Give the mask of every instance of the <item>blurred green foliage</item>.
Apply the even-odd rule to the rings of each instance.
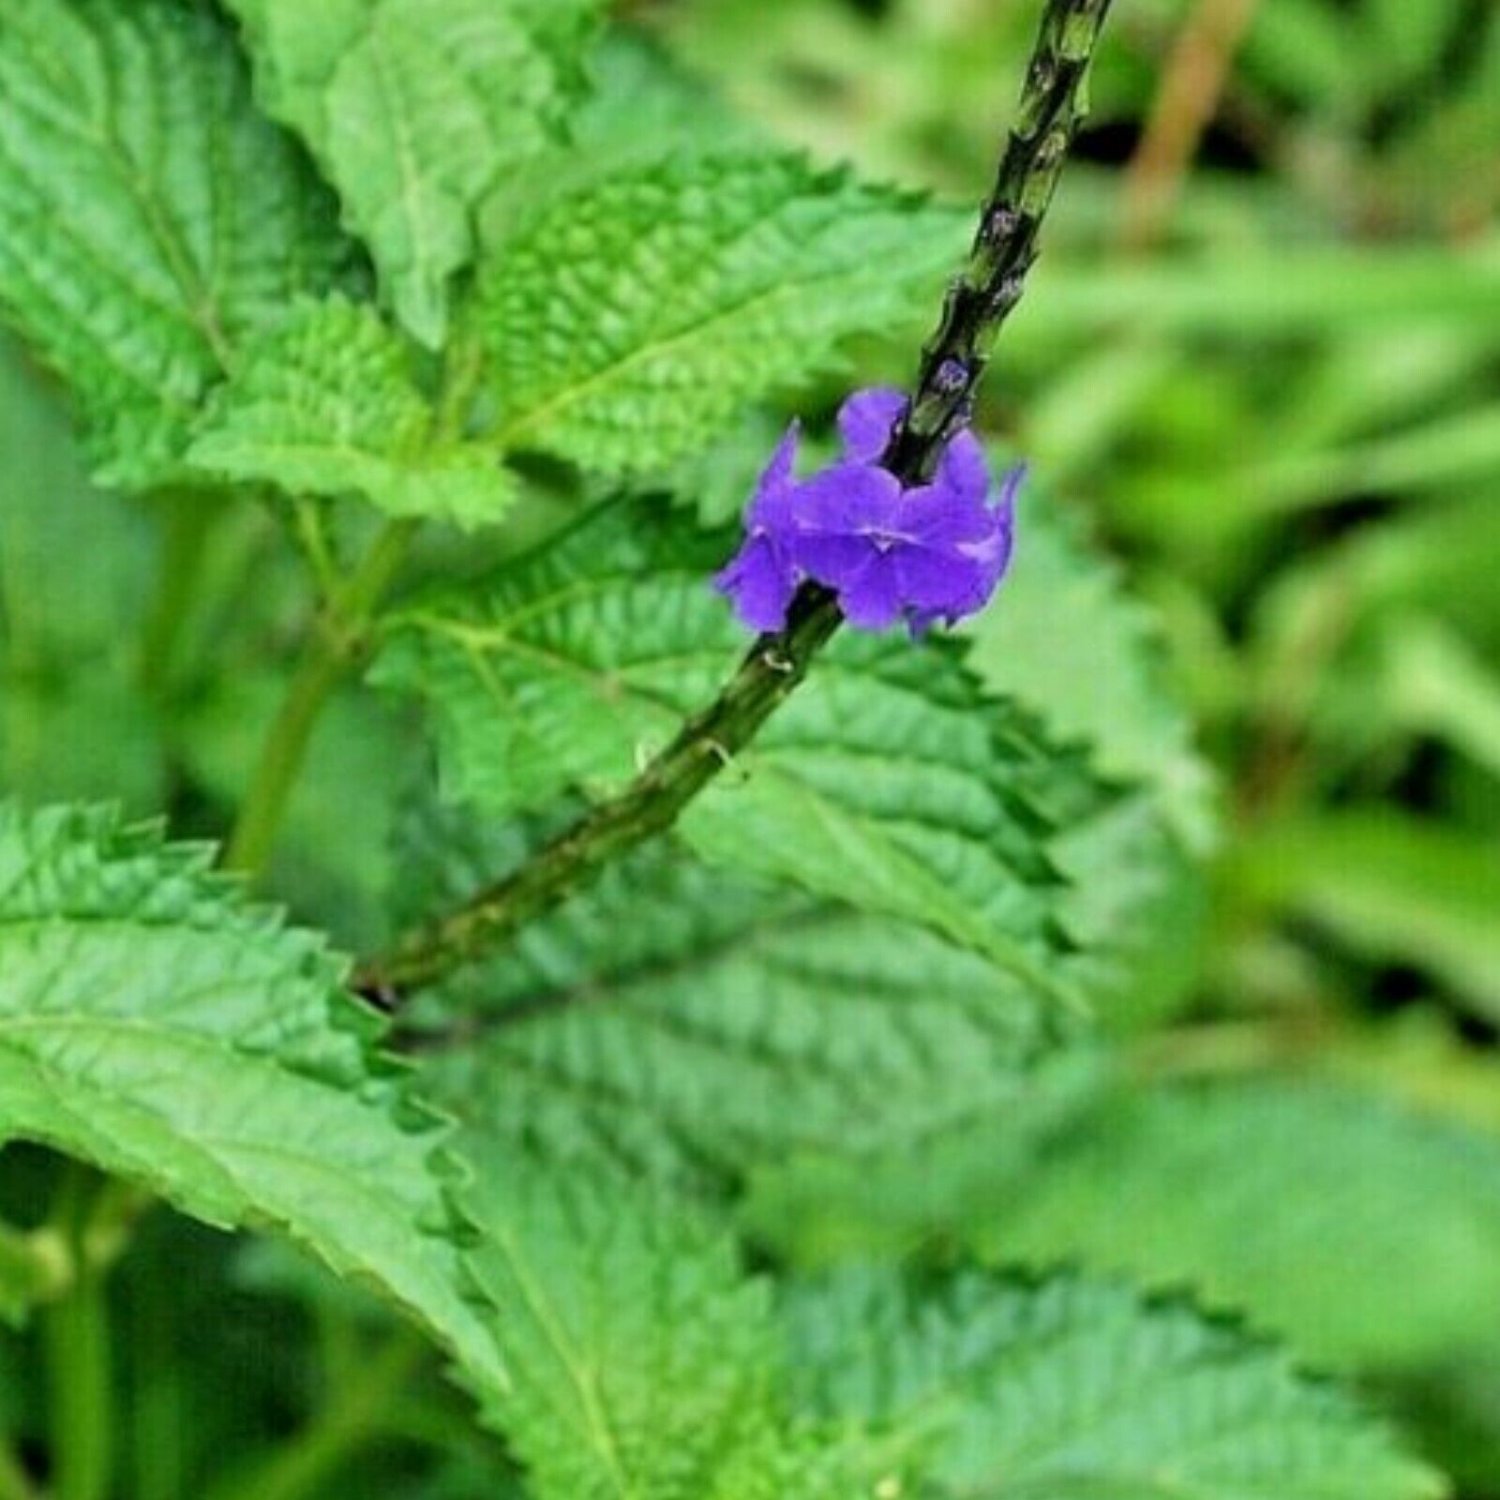
[[[1180,43],[1217,0],[1123,0],[1094,85],[1094,116],[1050,230],[1045,259],[1001,352],[981,420],[1068,514],[1024,524],[1035,558],[979,637],[975,659],[991,681],[1025,694],[1028,668],[1067,680],[1067,730],[1100,746],[1105,770],[1147,782],[1151,836],[1170,826],[1193,856],[1151,900],[1174,936],[1114,1011],[1108,1052],[1047,1079],[1003,1141],[981,1133],[929,1161],[861,1181],[806,1161],[756,1179],[744,1217],[767,1252],[817,1262],[875,1254],[1089,1257],[1157,1282],[1189,1282],[1381,1387],[1472,1500],[1500,1496],[1500,1184],[1490,1156],[1500,1131],[1500,30],[1492,0],[1268,0],[1240,6],[1243,37],[1215,60]],[[28,798],[114,796],[139,813],[171,805],[179,828],[212,832],[243,793],[259,725],[284,687],[302,580],[261,513],[238,509],[197,539],[169,496],[126,502],[94,491],[48,382],[11,348],[0,351],[0,764],[4,786]],[[167,1305],[159,1279],[127,1271],[113,1295],[144,1330],[122,1375],[140,1395],[124,1442],[136,1500],[173,1500],[258,1432],[286,1430],[317,1404],[342,1492],[448,1500],[495,1494],[508,1460],[415,1352],[370,1359],[380,1315],[276,1251],[243,1252],[182,1221],[156,1220],[130,1265],[176,1267],[188,1295]],[[1036,14],[1030,0],[629,0],[618,8],[774,137],[966,200],[984,190]],[[396,712],[350,694],[325,726],[278,857],[276,888],[351,944],[376,941],[409,728]],[[1118,639],[1074,633],[1054,655],[1045,607],[1088,618],[1111,581],[1062,587],[1079,535],[1107,543],[1217,773],[1206,781],[1177,721],[1149,726]],[[199,591],[178,610],[170,658],[138,640],[157,534],[207,550]],[[725,515],[763,448],[770,421],[728,444],[701,504]],[[902,379],[919,324],[863,349],[866,376]],[[18,1220],[47,1164],[28,1158],[6,1180]],[[1163,104],[1198,85],[1201,120]],[[1151,169],[1155,147],[1188,161],[1186,171]],[[266,1498],[291,1480],[246,1469]],[[29,1411],[38,1393],[6,1389],[0,1399]],[[202,1342],[200,1317],[232,1331]]]
[[[948,1167],[990,1194],[996,1246],[1092,1256],[1169,1280],[1199,1280],[1321,1353],[1370,1368],[1393,1361],[1426,1439],[1475,1496],[1500,1495],[1500,1408],[1493,1398],[1500,1315],[1473,1269],[1494,1258],[1470,1216],[1495,1213],[1500,1187],[1482,1166],[1407,1140],[1405,1164],[1314,1123],[1348,1104],[1326,1077],[1484,1133],[1500,1121],[1500,266],[1500,12],[1485,0],[1121,0],[1093,88],[1094,113],[1034,285],[1002,350],[983,414],[992,432],[1031,461],[1038,479],[1123,558],[1129,587],[1156,606],[1167,659],[1218,771],[1225,815],[1207,942],[1178,993],[1176,1025],[1140,1042],[1140,1066],[1252,1094],[1134,1100],[1131,1118],[1055,1131],[1058,1176],[1007,1190],[1008,1168]],[[777,134],[944,191],[982,192],[1005,111],[992,79],[1024,55],[1033,8],[1017,0],[685,0],[637,7],[699,69]],[[762,1223],[787,1214],[828,1253],[888,1242],[890,1204],[911,1201],[912,1183],[838,1184],[818,1175],[762,1192]],[[1099,639],[1092,657],[1069,637],[1080,724],[1110,717],[1123,681],[1112,639]],[[982,630],[983,648],[1058,665],[1023,605],[1008,620],[1004,604]],[[1129,1176],[1144,1131],[1178,1142],[1178,1166],[1155,1148],[1143,1179]],[[1176,759],[1168,743],[1136,747],[1168,782]],[[1048,554],[1056,543],[1034,523],[1021,542]],[[1264,1234],[1221,1227],[1266,1214]],[[884,348],[871,370],[902,377]]]

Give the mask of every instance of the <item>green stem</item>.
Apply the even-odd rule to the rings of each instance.
[[[316,1493],[334,1472],[373,1435],[382,1431],[386,1416],[426,1354],[423,1342],[412,1333],[402,1332],[360,1365],[357,1376],[342,1386],[312,1425],[258,1468],[210,1491],[210,1500],[299,1500]]]
[[[154,702],[163,699],[171,683],[172,670],[182,631],[190,613],[201,571],[201,565],[216,511],[206,496],[190,492],[173,492],[161,498],[163,537],[158,583],[141,637],[138,679],[143,693]]]
[[[509,937],[613,860],[667,829],[800,682],[814,654],[834,633],[842,620],[832,595],[819,591],[804,593],[795,604],[793,620],[782,634],[762,639],[717,699],[705,711],[687,722],[674,740],[619,797],[601,804],[510,877],[484,891],[455,912],[415,932],[386,959],[357,977],[357,986],[371,997],[389,999],[429,984]]]
[[[248,792],[225,850],[225,865],[256,875],[267,861],[319,718],[330,697],[362,657],[373,616],[404,561],[418,522],[405,519],[388,523],[346,585],[328,604],[321,628],[314,632],[264,744]]]
[[[984,205],[968,264],[949,289],[938,328],[924,349],[912,401],[884,462],[909,485],[927,481],[949,440],[969,419],[998,334],[1022,296],[1028,274],[1039,253],[1039,235],[1075,135],[1087,112],[1088,70],[1112,0],[1047,0],[1017,113],[990,198]]]
[[[53,1220],[70,1244],[76,1276],[66,1294],[46,1309],[42,1323],[50,1386],[52,1492],[56,1500],[106,1500],[110,1488],[113,1454],[112,1356],[103,1271],[88,1262],[85,1245],[91,1205],[89,1178],[82,1168],[70,1168],[61,1189]]]
[[[671,827],[684,808],[748,745],[768,718],[804,678],[812,660],[843,623],[834,596],[816,585],[802,587],[783,631],[760,639],[715,701],[695,717],[619,796],[599,805],[508,878],[477,893],[458,910],[420,927],[357,976],[356,985],[371,999],[388,1006],[479,957],[559,902],[613,860]],[[993,193],[985,205],[969,262],[950,290],[938,328],[924,350],[912,403],[883,460],[886,467],[909,485],[928,478],[949,439],[966,422],[996,334],[1020,298],[1027,272],[1036,258],[1038,234],[1074,135],[1086,111],[1085,79],[1110,0],[1047,0],[1019,109]]]
[[[133,1377],[129,1418],[131,1425],[131,1500],[177,1500],[189,1491],[185,1447],[193,1430],[185,1383],[192,1378],[184,1357],[178,1289],[165,1277],[149,1276],[135,1288],[127,1309]]]

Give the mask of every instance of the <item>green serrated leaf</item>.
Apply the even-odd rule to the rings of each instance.
[[[1126,594],[1114,568],[1084,547],[1055,504],[1028,491],[1023,495],[1016,555],[1000,595],[968,630],[974,644],[969,663],[990,688],[1025,702],[1060,740],[1086,742],[1101,775],[1150,788],[1187,847],[1201,854],[1214,840],[1215,813],[1211,772],[1193,747],[1188,715],[1170,691],[1155,626],[1144,608]]]
[[[301,132],[343,200],[348,222],[372,250],[385,290],[402,324],[422,342],[436,348],[446,335],[450,281],[474,256],[476,211],[522,164],[552,143],[569,106],[582,91],[582,60],[601,0],[319,0],[230,0],[229,7],[244,23],[256,64],[259,93],[271,115]]]
[[[801,1401],[825,1417],[881,1424],[908,1436],[935,1494],[1013,1500],[1265,1500],[1430,1500],[1447,1492],[1439,1477],[1398,1449],[1389,1432],[1333,1387],[1301,1377],[1283,1354],[1178,1303],[1147,1301],[1123,1287],[1066,1276],[1034,1283],[964,1272],[925,1286],[891,1271],[850,1272],[793,1289],[786,1306]]]
[[[1191,1283],[1214,1301],[1248,1309],[1315,1357],[1364,1366],[1414,1365],[1487,1336],[1500,1318],[1500,1147],[1487,1136],[1394,1106],[1377,1094],[1308,1081],[1260,1080],[1229,1084],[1167,1087],[1108,1099],[1060,1133],[979,1237],[997,1260],[1075,1258],[1165,1284]]]
[[[1030,1103],[1035,1065],[1056,1041],[1047,1005],[981,960],[915,927],[856,914],[789,890],[711,870],[666,842],[641,851],[413,1014],[410,1022],[427,1040],[428,1083],[450,1105],[500,1140],[532,1143],[550,1158],[601,1162],[715,1194],[747,1172],[801,1153],[856,1162],[969,1130],[980,1116],[1005,1121]],[[413,823],[401,857],[409,891],[424,890],[418,909],[441,908],[523,857],[532,840],[521,826],[493,828],[468,810]]]
[[[335,223],[335,206],[291,141],[256,113],[232,33],[204,10],[164,0],[9,0],[0,16],[0,309],[70,384],[89,423],[101,474],[112,483],[143,487],[173,476],[196,407],[248,333],[274,320],[294,294],[325,290],[340,274],[349,253]]]
[[[144,1184],[188,1213],[216,1225],[270,1227],[312,1251],[339,1274],[369,1283],[420,1320],[470,1369],[497,1383],[505,1379],[491,1338],[462,1292],[455,1228],[446,1205],[436,1122],[406,1099],[396,1071],[375,1054],[370,1022],[340,990],[341,966],[311,935],[283,928],[273,912],[245,905],[210,867],[210,850],[162,844],[154,831],[124,827],[104,812],[58,809],[31,815],[0,805],[0,1140],[35,1140]]]
[[[275,485],[293,495],[360,495],[390,515],[439,518],[470,527],[496,521],[514,496],[514,482],[490,450],[436,432],[436,415],[416,383],[408,348],[372,308],[340,299],[298,305],[284,325],[249,346],[236,373],[218,395],[198,429],[187,459],[193,466],[231,480]]]
[[[961,216],[833,173],[815,171],[798,157],[738,153],[686,155],[627,168],[529,207],[481,265],[471,323],[488,348],[496,440],[505,448],[537,448],[604,472],[638,472],[670,464],[708,445],[745,403],[830,366],[840,339],[877,330],[905,316],[962,251]]]
[[[1057,884],[1044,847],[1051,823],[1094,801],[1094,789],[1075,761],[1050,749],[1018,711],[983,698],[952,641],[912,644],[846,633],[752,746],[680,819],[676,834],[711,863],[796,885],[867,911],[926,925],[1057,1000],[1068,996],[1058,968]],[[729,676],[743,651],[743,636],[707,582],[732,542],[694,534],[659,505],[606,506],[557,542],[461,594],[439,593],[399,617],[380,678],[426,697],[436,713],[446,793],[500,816],[545,806],[576,787],[593,797],[617,790]]]
[[[1068,899],[1068,928],[1089,952],[1079,975],[1106,1025],[1135,1028],[1178,1007],[1192,990],[1202,946],[1207,891],[1198,864],[1217,839],[1213,774],[1194,748],[1187,714],[1169,688],[1159,639],[1147,611],[1124,591],[1114,566],[1083,545],[1068,517],[1029,487],[1022,500],[1018,546],[1011,570],[995,603],[972,623],[970,664],[989,689],[1022,703],[1061,743],[1083,743],[1098,774],[1139,790],[1068,832],[1054,851],[1073,887]]]
[[[562,1175],[515,1154],[481,1149],[477,1179],[465,1206],[483,1233],[483,1246],[470,1257],[475,1275],[499,1311],[515,1379],[513,1391],[488,1406],[489,1417],[505,1432],[541,1500],[699,1500],[719,1493],[715,1477],[746,1447],[761,1455],[774,1446],[780,1421],[776,1384],[777,1342],[765,1286],[745,1278],[732,1243],[704,1225],[678,1200],[630,1191],[619,1179],[575,1170]]]

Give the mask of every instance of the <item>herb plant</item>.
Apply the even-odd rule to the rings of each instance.
[[[981,219],[775,145],[597,0],[8,0],[0,14],[0,308],[15,337],[1,366],[4,790],[0,821],[0,1479],[2,1500],[286,1500],[315,1495],[671,1500],[928,1495],[1054,1500],[1423,1500],[1446,1485],[1373,1392],[1314,1372],[1305,1355],[1354,1375],[1431,1338],[1451,1307],[1403,1323],[1358,1302],[1423,1289],[1327,1286],[1322,1340],[1277,1277],[1301,1274],[1276,1237],[1296,1207],[1404,1174],[1481,1247],[1500,1239],[1494,1153],[1464,1133],[1326,1084],[1199,1085],[1139,1062],[1186,987],[1171,961],[1194,940],[1219,810],[1140,611],[1054,505],[1045,462],[1028,471],[974,426],[979,385],[1023,292],[1085,100],[1109,0],[1035,0],[1020,100]],[[853,341],[906,351],[942,302],[911,387],[837,392]],[[1498,1277],[1477,1264],[1462,1294],[1493,1311]],[[1361,1196],[1331,1235],[1359,1242]]]

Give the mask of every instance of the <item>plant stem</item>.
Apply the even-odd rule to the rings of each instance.
[[[685,808],[741,751],[805,676],[813,659],[843,623],[834,595],[817,585],[804,585],[793,605],[786,628],[759,640],[715,701],[687,722],[671,744],[618,796],[599,805],[510,876],[474,896],[457,911],[421,927],[356,977],[357,987],[374,1002],[392,1006],[406,993],[430,984],[507,939],[613,860],[669,828]],[[999,329],[1018,301],[1037,252],[1038,234],[1076,129],[1085,113],[1085,75],[1111,0],[1047,0],[1015,124],[1008,140],[995,189],[984,207],[969,262],[950,289],[937,330],[924,350],[912,401],[882,463],[908,486],[927,479],[950,438],[971,417],[974,394]]]
[[[142,691],[155,702],[164,699],[171,685],[173,665],[182,631],[191,610],[208,539],[217,511],[210,497],[189,491],[167,493],[161,497],[162,529],[161,559],[156,590],[141,636],[138,678]]]
[[[357,1375],[337,1390],[329,1404],[303,1433],[253,1471],[211,1491],[211,1500],[299,1500],[316,1493],[333,1472],[372,1435],[380,1430],[387,1412],[425,1356],[425,1345],[416,1335],[403,1331],[360,1365]]]
[[[89,1263],[84,1244],[92,1205],[88,1176],[81,1168],[70,1167],[61,1187],[52,1220],[71,1246],[75,1275],[67,1293],[46,1309],[42,1327],[50,1384],[52,1493],[56,1500],[105,1500],[110,1488],[113,1453],[113,1416],[110,1332],[103,1271]]]
[[[995,186],[983,209],[968,264],[950,288],[936,332],[924,349],[912,402],[886,456],[885,465],[908,485],[927,481],[951,437],[972,418],[975,395],[1000,330],[1021,298],[1027,275],[1038,256],[1040,227],[1050,206],[1071,144],[1087,112],[1087,74],[1111,0],[1048,0],[1028,67],[1018,113],[1003,154]]]
[[[374,999],[389,999],[431,983],[513,934],[611,861],[667,828],[800,682],[815,652],[834,634],[841,620],[833,595],[824,590],[806,591],[797,598],[789,625],[780,635],[763,637],[715,702],[685,724],[671,744],[618,797],[601,804],[508,878],[486,890],[457,911],[420,930],[382,962],[356,978],[357,988]]]
[[[279,712],[270,729],[225,852],[227,867],[257,875],[270,855],[291,792],[304,761],[316,724],[330,697],[361,658],[373,615],[402,565],[418,522],[406,518],[388,523],[342,589],[328,601],[323,618],[310,639]]]

